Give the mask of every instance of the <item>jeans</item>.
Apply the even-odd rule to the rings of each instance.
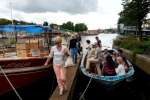
[[[77,63],[77,48],[70,48],[71,56],[73,60],[74,64]]]

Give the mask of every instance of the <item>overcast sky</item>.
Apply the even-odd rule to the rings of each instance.
[[[53,23],[62,24],[63,22],[72,21],[75,23],[83,22],[83,23],[87,24],[88,28],[90,29],[107,28],[116,27],[117,21],[119,16],[118,14],[122,9],[121,0],[0,0],[0,18],[6,18],[11,19],[10,1],[12,2],[13,14],[12,13],[13,19],[22,20],[30,22],[35,22],[40,24],[44,22],[42,21],[48,21],[49,23]]]

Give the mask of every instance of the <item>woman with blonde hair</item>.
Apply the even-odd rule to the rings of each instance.
[[[63,93],[66,89],[66,76],[65,71],[66,73],[64,66],[65,62],[65,58],[67,57],[64,57],[69,55],[69,51],[66,47],[61,44],[62,42],[62,38],[59,36],[58,35],[55,39],[55,43],[56,45],[51,48],[51,51],[47,60],[45,63],[45,65],[48,65],[48,63],[52,57],[53,59],[53,67],[57,80],[57,81],[59,88],[60,91],[59,92],[60,95],[63,95]]]

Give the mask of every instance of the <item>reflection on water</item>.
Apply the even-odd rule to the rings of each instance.
[[[111,49],[112,48],[113,40],[119,35],[117,34],[101,34],[97,35],[100,39],[102,43],[103,48],[101,49],[107,48]],[[90,43],[95,43],[96,42],[95,37],[97,36],[82,36],[82,45],[85,46],[86,44],[86,40],[90,39],[89,40],[92,42]]]

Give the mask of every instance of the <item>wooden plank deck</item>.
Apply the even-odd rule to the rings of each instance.
[[[67,87],[68,91],[63,94],[65,95],[60,96],[59,94],[59,90],[58,86],[57,86],[52,95],[49,99],[50,100],[70,100],[72,95],[72,91],[71,91],[73,87],[74,83],[75,85],[75,81],[76,77],[75,79],[76,76],[79,64],[80,61],[78,61],[78,64],[74,66],[70,67],[67,68]]]

